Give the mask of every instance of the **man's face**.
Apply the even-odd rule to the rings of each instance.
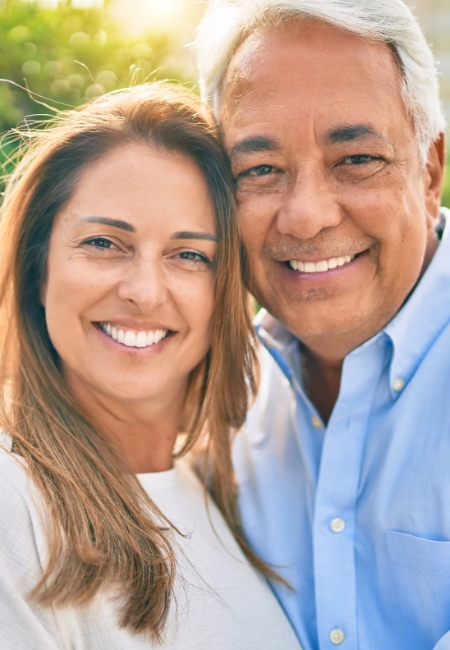
[[[305,21],[296,25],[257,31],[239,48],[229,67],[221,96],[221,114],[226,144],[230,154],[236,186],[240,223],[248,260],[248,286],[260,303],[306,343],[322,336],[338,335],[348,339],[354,347],[384,326],[398,310],[417,281],[432,245],[433,224],[438,212],[442,166],[441,145],[433,146],[426,171],[421,165],[412,121],[406,112],[401,93],[401,77],[396,59],[387,45],[371,42],[319,22]]]

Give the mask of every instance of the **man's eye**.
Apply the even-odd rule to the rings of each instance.
[[[114,243],[110,240],[104,237],[95,237],[84,242],[85,244],[93,247],[99,249],[110,249],[114,247]]]
[[[348,165],[362,165],[380,159],[370,155],[352,155],[354,156],[349,156],[345,158],[342,162]]]
[[[197,262],[209,263],[210,261],[207,257],[196,252],[192,251],[184,251],[179,254],[179,257],[184,260],[190,261]]]
[[[264,176],[270,174],[274,169],[272,166],[268,165],[260,165],[256,167],[255,167],[248,171],[249,175],[258,176]]]

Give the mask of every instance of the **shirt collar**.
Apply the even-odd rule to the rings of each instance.
[[[445,221],[444,231],[439,245],[429,266],[415,289],[406,303],[393,319],[379,332],[372,339],[388,338],[394,347],[390,370],[390,385],[397,387],[408,383],[426,352],[450,319],[450,210],[441,207],[441,214]],[[297,344],[295,336],[263,308],[256,316],[254,323],[262,343],[273,355],[290,381],[293,377],[293,369],[289,367],[292,356],[292,346]],[[399,393],[398,389],[392,387],[392,396],[396,397]],[[368,340],[363,345],[371,344]]]
[[[278,321],[264,309],[261,309],[258,313],[254,320],[254,324],[258,332],[259,337],[267,348],[273,348],[281,352],[295,339],[295,336],[291,333]]]
[[[390,371],[391,387],[397,379],[406,386],[413,375],[425,354],[450,320],[450,210],[442,207],[441,212],[445,220],[444,231],[439,245],[429,266],[415,289],[406,303],[394,318],[384,329],[393,346],[393,354]]]
[[[296,366],[295,359],[295,355],[299,353],[298,341],[295,336],[288,331],[285,327],[264,309],[261,309],[253,321],[258,335],[262,343],[275,360],[290,383],[298,389],[302,383],[302,378],[295,372]]]

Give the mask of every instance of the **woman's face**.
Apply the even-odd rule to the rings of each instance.
[[[51,236],[46,277],[41,296],[50,338],[61,359],[64,374],[70,385],[100,396],[131,402],[153,399],[168,403],[186,387],[189,374],[204,358],[210,346],[210,326],[214,300],[214,270],[217,245],[215,214],[205,179],[193,161],[181,154],[156,149],[144,144],[130,144],[116,148],[85,170],[72,198],[56,218]]]

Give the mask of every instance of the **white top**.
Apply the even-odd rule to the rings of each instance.
[[[165,472],[139,475],[142,485],[169,519],[186,537],[174,536],[179,549],[175,600],[169,616],[166,640],[161,648],[177,650],[302,650],[300,645],[272,592],[262,577],[250,566],[228,529],[217,507],[210,500],[209,507],[213,530],[206,511],[202,485],[191,471],[180,461],[174,469]],[[26,600],[26,595],[39,579],[46,560],[46,543],[42,525],[42,506],[36,490],[19,460],[0,449],[0,649],[7,650],[140,650],[156,647],[149,639],[119,628],[117,622],[117,602],[103,593],[87,606],[61,609],[40,607]]]

